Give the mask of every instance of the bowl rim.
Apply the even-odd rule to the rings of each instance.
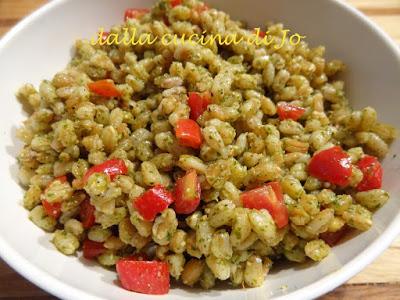
[[[319,280],[313,283],[288,294],[279,296],[273,299],[279,300],[306,299],[316,298],[334,289],[358,273],[380,255],[394,240],[400,233],[400,212],[388,226],[386,230],[372,243],[366,247],[363,251],[353,258],[339,270],[333,272],[323,277]],[[0,257],[12,268],[25,278],[47,292],[62,299],[73,299],[104,300],[104,299],[90,294],[84,291],[69,285],[50,275],[26,259],[15,250],[0,235]],[[400,49],[398,46],[387,33],[366,16],[358,10],[342,0],[327,0],[332,3],[349,12],[356,18],[365,23],[390,50],[396,56],[400,59]],[[24,18],[0,39],[0,55],[8,43],[22,30],[31,23],[57,7],[70,0],[54,0],[47,3],[29,15]]]

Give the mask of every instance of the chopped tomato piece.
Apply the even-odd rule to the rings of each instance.
[[[173,203],[174,201],[172,194],[164,187],[160,185],[156,185],[142,194],[141,196],[133,200],[134,202],[133,204],[143,218],[148,221],[153,221],[158,213],[160,213],[166,209],[167,209],[169,205]]]
[[[53,219],[58,219],[61,214],[61,202],[57,202],[49,203],[48,201],[44,200],[42,201],[42,205],[46,214],[49,216],[55,218]]]
[[[176,131],[176,136],[177,138],[179,143],[184,146],[189,147],[196,149],[200,148],[200,147],[202,143],[202,137],[200,128],[198,124],[194,121],[190,119],[182,119],[177,122]]]
[[[88,239],[85,239],[83,243],[83,256],[87,259],[92,259],[102,254],[106,251],[106,249],[103,244],[104,243],[96,242],[92,241]]]
[[[182,0],[170,0],[170,3],[172,7],[174,7],[182,4]]]
[[[268,184],[242,193],[241,192],[240,199],[244,207],[252,209],[266,209],[270,213],[279,229],[285,227],[288,223],[288,213],[287,208],[283,201],[283,196],[281,188],[279,182],[272,182]]]
[[[117,271],[122,287],[127,290],[145,294],[164,294],[168,293],[170,284],[169,268],[167,262],[153,261],[142,261],[121,259],[117,262],[116,267]]]
[[[359,191],[367,191],[373,189],[380,189],[382,185],[383,170],[381,165],[377,158],[373,156],[365,155],[357,164],[358,168],[362,171],[363,175],[362,181],[357,185],[356,189]]]
[[[323,181],[327,181],[333,184],[343,187],[348,185],[352,174],[352,169],[349,155],[345,152],[339,146],[335,146],[328,149],[320,151],[313,156],[308,166],[308,170],[310,175],[314,177]]]
[[[296,121],[305,113],[305,109],[301,107],[293,105],[286,103],[279,103],[277,107],[277,112],[280,119],[280,120],[284,120],[289,119]]]
[[[94,166],[89,169],[84,176],[82,180],[83,180],[84,185],[85,184],[91,175],[95,173],[103,173],[107,174],[110,178],[112,180],[118,175],[124,175],[128,173],[128,171],[127,167],[125,163],[122,159],[111,159],[99,164]]]
[[[339,243],[349,230],[349,229],[350,228],[345,225],[339,230],[335,232],[326,232],[319,235],[319,237],[327,243],[331,247],[336,245]]]
[[[175,196],[175,204],[174,210],[179,214],[189,214],[196,210],[200,202],[201,190],[200,183],[198,179],[197,174],[195,170],[191,170],[186,173],[186,175],[176,181],[175,190],[174,192]]]
[[[84,228],[86,229],[90,228],[94,225],[95,221],[95,216],[94,211],[95,213],[95,208],[92,204],[91,206],[90,200],[91,199],[87,198],[81,203],[80,207],[80,211],[79,213],[80,219]]]
[[[150,9],[144,8],[140,8],[138,9],[134,8],[130,8],[125,10],[124,18],[125,22],[127,19],[132,19],[139,18],[146,14],[150,12]]]
[[[198,117],[202,115],[205,110],[207,110],[208,105],[211,104],[211,99],[209,94],[202,95],[198,93],[194,92],[189,92],[188,104],[190,108],[190,118],[195,121],[196,121]]]
[[[110,98],[113,97],[120,97],[121,95],[120,91],[118,90],[113,81],[108,79],[103,79],[105,80],[99,80],[88,84],[88,87],[90,91],[96,94],[101,96]]]

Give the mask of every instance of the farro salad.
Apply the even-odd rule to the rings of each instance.
[[[366,231],[372,226],[372,213],[389,199],[388,193],[381,189],[383,172],[379,160],[387,154],[389,145],[396,135],[395,128],[378,122],[375,108],[352,110],[344,92],[344,82],[336,77],[346,66],[339,60],[327,61],[324,57],[325,47],[310,48],[304,40],[295,46],[288,42],[278,49],[272,45],[257,45],[244,42],[230,45],[189,43],[131,45],[93,45],[87,40],[77,40],[72,60],[64,70],[56,73],[52,80],[44,80],[37,91],[31,84],[25,84],[17,93],[19,99],[30,106],[31,114],[17,134],[25,144],[18,157],[21,183],[27,188],[23,202],[33,223],[48,232],[53,232],[52,243],[64,255],[81,255],[90,260],[96,260],[103,266],[116,269],[122,288],[148,294],[166,294],[169,290],[171,278],[189,286],[197,285],[209,290],[219,281],[229,281],[232,286],[259,287],[275,261],[286,260],[298,263],[323,260],[349,230]],[[188,35],[236,34],[242,37],[254,36],[254,29],[197,0],[161,0],[151,9],[126,9],[124,23],[113,27],[103,35],[117,34],[128,28],[157,37],[167,34]],[[268,24],[258,34],[282,38],[283,24]]]

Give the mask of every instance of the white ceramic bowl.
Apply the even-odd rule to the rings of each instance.
[[[60,0],[53,1],[24,20],[8,33],[0,42],[0,75],[1,81],[0,98],[3,105],[0,114],[0,173],[1,195],[0,224],[0,254],[13,268],[37,285],[60,298],[69,299],[125,299],[154,299],[155,297],[127,292],[116,284],[116,274],[77,258],[64,256],[55,250],[49,240],[49,236],[30,222],[21,204],[23,192],[17,182],[17,163],[15,158],[21,146],[15,137],[15,130],[25,118],[21,105],[15,100],[14,93],[21,84],[27,82],[38,84],[42,79],[49,78],[57,71],[62,69],[68,61],[74,40],[81,37],[91,37],[100,25],[106,28],[121,21],[124,9],[128,7],[150,7],[152,0],[94,0],[76,1]],[[308,42],[313,45],[326,44],[328,57],[343,59],[349,68],[345,75],[348,95],[355,107],[370,105],[377,109],[382,120],[393,124],[400,128],[399,107],[400,84],[400,62],[398,49],[385,34],[357,11],[340,2],[332,0],[271,0],[267,1],[247,0],[214,1],[210,4],[231,13],[233,17],[249,21],[251,26],[262,25],[265,20],[281,21],[294,31],[306,34]],[[383,164],[385,169],[384,188],[391,193],[391,200],[374,215],[374,225],[372,229],[335,248],[330,256],[320,264],[276,271],[269,275],[263,287],[255,289],[224,290],[220,289],[208,291],[175,288],[166,296],[160,298],[173,300],[194,298],[201,295],[203,299],[264,299],[270,297],[290,299],[307,299],[316,297],[331,290],[344,282],[361,270],[383,251],[400,232],[400,185],[398,181],[400,162],[394,155],[399,153],[400,143],[395,142]]]

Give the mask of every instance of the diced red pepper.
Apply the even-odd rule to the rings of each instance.
[[[86,183],[91,175],[95,173],[103,173],[107,174],[110,178],[112,180],[118,175],[124,175],[128,173],[128,169],[125,163],[122,159],[111,159],[99,164],[94,166],[89,169],[84,176],[82,180],[83,180],[84,185]]]
[[[121,95],[120,91],[117,88],[112,80],[108,79],[102,79],[104,80],[99,80],[88,84],[88,87],[90,91],[98,95],[109,98],[114,97],[120,97]]]
[[[349,230],[349,227],[345,225],[339,230],[335,232],[326,232],[319,235],[319,238],[325,241],[331,247],[336,245],[339,243]]]
[[[197,174],[195,170],[189,170],[183,177],[178,179],[176,182],[174,194],[175,198],[174,210],[179,214],[189,214],[196,210],[199,205],[200,201],[201,191],[200,183],[198,179]]]
[[[61,214],[61,202],[54,202],[50,203],[45,199],[43,200],[42,201],[42,205],[47,215],[54,218],[54,219],[58,219]],[[62,183],[67,182],[67,176],[65,175],[57,177],[50,183],[49,183],[44,193],[45,194],[48,187],[55,181],[59,181]]]
[[[80,204],[80,211],[79,213],[80,219],[84,228],[87,229],[91,228],[95,223],[95,216],[94,211],[95,213],[95,208],[92,204],[91,206],[90,200],[91,199],[87,198]]]
[[[280,120],[284,120],[289,119],[296,121],[300,118],[302,117],[305,112],[305,109],[301,107],[286,103],[279,103],[277,107],[277,112],[280,119]]]
[[[202,137],[200,128],[198,124],[194,121],[190,119],[182,119],[177,122],[176,130],[175,130],[178,141],[182,146],[190,147],[196,149],[200,148],[200,147],[202,143]]]
[[[106,249],[103,244],[104,243],[95,242],[88,239],[86,239],[83,243],[83,256],[87,259],[92,259],[102,254],[106,251]]]
[[[128,260],[122,259],[117,262],[116,267],[117,271],[122,287],[127,290],[145,294],[155,294],[159,295],[168,293],[170,284],[169,268],[167,262],[153,261],[146,261]]]
[[[65,175],[61,175],[63,176],[59,176],[54,179],[57,180],[58,180],[63,183],[66,182],[67,182],[67,176]]]
[[[373,189],[381,189],[382,185],[383,170],[381,165],[377,158],[373,156],[365,155],[357,164],[358,168],[362,171],[363,175],[362,181],[357,185],[356,189],[359,191],[367,191]]]
[[[134,8],[130,8],[125,10],[124,18],[125,22],[127,19],[134,19],[139,18],[146,14],[150,12],[150,9],[144,8],[138,8],[140,9]]]
[[[252,209],[266,209],[270,213],[276,224],[278,228],[284,228],[288,223],[288,213],[286,205],[284,204],[282,191],[279,182],[272,182],[268,184],[242,193],[241,192],[240,199],[244,207]]]
[[[323,181],[327,181],[338,186],[343,187],[347,186],[349,184],[352,173],[352,169],[349,155],[345,152],[339,146],[335,146],[328,149],[320,151],[313,156],[308,166],[308,170],[310,175],[318,179]]]
[[[107,39],[110,33],[108,32],[103,31],[102,34],[101,39],[102,37],[102,42],[105,42]]]
[[[55,218],[53,219],[57,219],[60,217],[61,213],[61,202],[57,202],[49,203],[48,201],[44,200],[42,201],[42,205],[46,214],[49,216]]]
[[[174,202],[174,200],[171,192],[168,191],[165,187],[160,185],[156,185],[145,192],[139,197],[133,200],[133,204],[143,218],[148,221],[153,221],[158,213],[160,213],[169,207],[168,206]]]
[[[170,5],[173,7],[177,6],[182,4],[182,0],[170,0]]]
[[[195,121],[196,121],[198,117],[202,115],[207,109],[208,105],[211,104],[211,98],[209,94],[202,94],[204,95],[194,92],[189,92],[188,104],[190,108],[190,118]]]
[[[270,182],[266,184],[266,185],[271,187],[273,190],[278,201],[283,203],[284,201],[282,188],[280,183],[275,181],[274,182]]]
[[[265,37],[266,33],[267,32],[263,31],[259,30],[259,32],[258,37],[261,38],[261,39]],[[257,29],[254,29],[254,33],[257,34]]]
[[[163,16],[163,21],[166,26],[170,26],[170,23],[167,17],[168,16]]]

